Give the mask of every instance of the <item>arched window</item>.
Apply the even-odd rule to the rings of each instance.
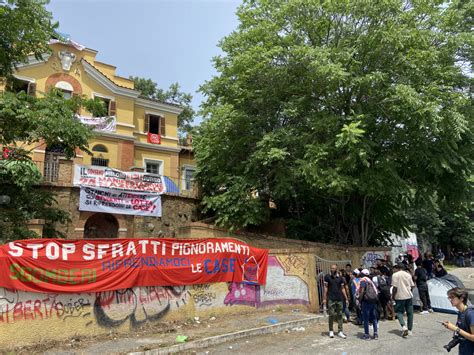
[[[73,93],[74,90],[72,85],[68,82],[64,81],[60,81],[55,84],[55,87],[59,89],[63,92],[63,96],[65,99],[69,99],[72,97]]]
[[[95,145],[92,149],[92,151],[97,152],[107,153],[108,152],[107,148],[103,145],[102,144],[99,144]]]

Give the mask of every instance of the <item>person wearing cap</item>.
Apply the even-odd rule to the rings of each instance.
[[[373,330],[374,332],[373,339],[377,340],[378,338],[377,306],[378,300],[378,291],[376,286],[370,277],[370,272],[368,269],[364,269],[360,272],[363,276],[360,283],[359,295],[361,302],[362,315],[364,326],[364,335],[362,339],[366,340],[370,340],[369,329],[369,322],[373,323]]]
[[[345,279],[338,272],[336,264],[331,265],[330,274],[327,274],[324,279],[324,286],[323,305],[327,303],[329,316],[329,337],[334,339],[334,333],[333,329],[334,321],[337,321],[338,325],[338,337],[345,339],[347,337],[343,332],[343,301],[348,305],[348,299],[345,287]]]
[[[415,287],[411,274],[405,271],[405,265],[400,263],[394,266],[394,273],[392,276],[392,296],[395,301],[395,309],[396,315],[402,329],[402,336],[405,337],[412,335],[413,323],[413,296],[412,289]],[[404,319],[404,313],[407,313],[408,328],[406,325]]]

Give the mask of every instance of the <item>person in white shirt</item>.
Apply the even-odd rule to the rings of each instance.
[[[402,328],[402,336],[405,337],[412,334],[413,324],[413,296],[412,289],[415,287],[411,274],[405,270],[405,265],[401,264],[394,265],[394,273],[392,276],[392,284],[393,288],[392,292],[392,296],[395,301],[395,311],[399,322]],[[404,313],[407,312],[407,318],[408,328],[406,325],[404,319]]]

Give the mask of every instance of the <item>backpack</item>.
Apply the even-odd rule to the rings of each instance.
[[[366,282],[365,287],[365,291],[363,297],[363,301],[369,303],[377,303],[378,300],[377,295],[377,291],[375,286],[371,280],[367,278],[368,279],[364,280]]]
[[[385,296],[390,295],[390,288],[389,286],[386,278],[382,276],[377,276],[377,279],[378,287],[382,295],[383,294]]]

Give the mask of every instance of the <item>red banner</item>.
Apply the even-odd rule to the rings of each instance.
[[[148,132],[147,139],[148,143],[157,144],[161,144],[161,136],[159,134],[149,133]]]
[[[219,282],[244,282],[264,285],[266,280],[268,255],[268,250],[255,248],[235,239],[210,239],[194,240],[162,239],[104,239],[82,240],[42,239],[29,239],[16,241],[0,246],[0,287],[33,292],[64,292],[68,293],[106,291],[141,286],[166,286],[200,284]]]

